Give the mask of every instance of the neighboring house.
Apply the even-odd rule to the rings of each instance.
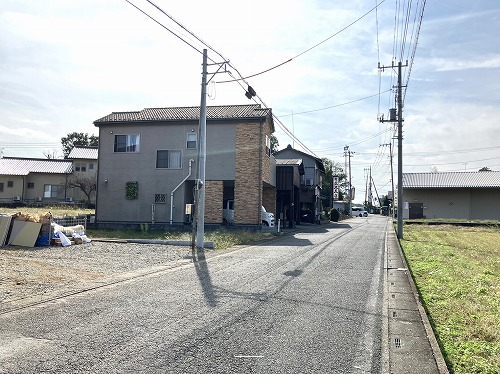
[[[107,224],[126,223],[160,223],[177,224],[191,221],[185,205],[194,203],[193,195],[198,166],[199,125],[200,107],[175,107],[171,108],[147,108],[140,111],[112,113],[95,121],[94,125],[99,128],[99,160],[96,211],[96,221],[101,227]],[[271,109],[264,109],[257,105],[207,106],[205,209],[205,224],[221,224],[223,220],[223,202],[234,199],[234,225],[261,225],[262,205],[270,212],[276,212],[275,161],[272,155],[270,138],[274,128]]]
[[[276,159],[276,178],[277,198],[276,207],[277,213],[276,220],[279,219],[284,227],[292,227],[296,224],[300,224],[300,200],[301,180],[304,173],[304,168],[302,159],[294,159],[290,160],[286,159]]]
[[[302,220],[312,222],[319,217],[323,209],[321,196],[322,180],[325,175],[325,170],[324,165],[321,159],[295,149],[289,145],[284,149],[279,151],[274,154],[276,159],[302,159],[304,170],[304,175],[301,176],[300,207],[300,215]]]
[[[98,157],[98,147],[77,147],[79,146],[73,148],[66,158],[73,161],[73,174],[68,181],[75,183],[81,183],[87,191],[91,191],[90,196],[88,197],[81,188],[75,187],[72,190],[72,198],[76,201],[87,200],[90,198],[90,202],[95,202],[95,187],[90,189],[90,185],[95,185],[97,181]]]
[[[73,170],[73,162],[69,160],[45,159],[9,157],[0,158],[0,202],[23,202],[28,203],[37,202],[41,203],[66,201],[67,197],[72,197],[66,188],[67,181]]]
[[[484,171],[480,172],[447,172],[425,173],[403,173],[403,199],[404,203],[403,214],[403,219],[430,218],[473,219],[487,219],[500,220],[500,172]]]

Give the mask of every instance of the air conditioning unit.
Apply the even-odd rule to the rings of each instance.
[[[19,196],[14,196],[13,199],[14,202],[20,202],[21,201],[21,197]]]
[[[35,201],[36,199],[36,202],[41,202],[42,201],[42,197],[36,197]]]
[[[313,181],[314,183],[313,179],[306,179],[305,182],[306,182],[305,185],[308,186],[313,186]]]
[[[71,197],[66,197],[66,200],[64,201],[69,202],[73,202],[73,198]]]

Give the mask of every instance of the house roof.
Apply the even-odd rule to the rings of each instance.
[[[98,158],[98,147],[74,147],[69,154],[67,158],[70,159],[84,159],[97,160]]]
[[[114,112],[95,121],[93,125],[97,126],[114,123],[142,122],[189,121],[199,120],[200,116],[200,106],[194,107],[181,107],[159,108],[146,108],[140,111],[118,112]],[[274,132],[274,125],[272,119],[272,112],[270,108],[261,108],[260,104],[254,104],[252,105],[238,105],[216,106],[207,106],[207,120],[249,119],[254,120],[267,118],[271,118],[271,124]]]
[[[276,159],[278,160],[280,156],[280,153],[284,153],[286,151],[292,151],[295,153],[311,159],[315,159],[318,168],[321,172],[325,173],[325,170],[323,161],[319,158],[293,148],[290,144],[287,147],[274,153]]]
[[[73,172],[72,166],[73,162],[69,160],[41,159],[25,158],[5,157],[0,159],[0,175],[14,175],[23,176],[33,173],[64,174],[69,174]]]
[[[428,188],[500,188],[500,172],[492,171],[482,171],[480,172],[447,172],[425,173],[403,173],[403,188],[423,189]]]

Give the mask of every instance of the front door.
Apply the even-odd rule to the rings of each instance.
[[[409,219],[419,219],[423,218],[423,203],[410,203],[409,206]]]

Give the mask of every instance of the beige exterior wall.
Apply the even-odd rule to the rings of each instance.
[[[4,182],[4,191],[0,193],[0,201],[13,201],[14,196],[20,196],[24,202],[35,202],[40,198],[42,202],[60,201],[66,199],[64,198],[72,196],[72,191],[64,188],[66,184],[67,176],[64,174],[31,173],[26,176],[0,176],[0,183]],[[44,194],[45,185],[55,185],[60,186],[57,196],[49,197],[45,197]],[[9,181],[12,181],[13,185],[12,187],[7,187]]]
[[[500,189],[458,189],[416,189],[410,190],[406,188],[403,192],[403,200],[405,204],[403,208],[403,219],[409,219],[409,209],[406,209],[406,205],[413,203],[423,203],[423,214],[427,219],[439,218],[462,219],[500,219]]]
[[[214,181],[210,180],[206,181],[205,188],[205,223],[222,223],[223,219],[223,181]]]

